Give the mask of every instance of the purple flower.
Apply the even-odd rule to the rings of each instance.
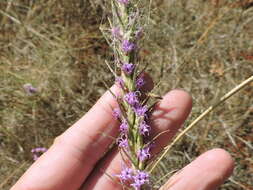
[[[115,81],[116,83],[120,88],[124,88],[124,82],[122,78],[120,77],[116,77]]]
[[[45,152],[47,151],[47,149],[43,147],[39,147],[32,149],[31,152],[33,155],[33,160],[36,161],[39,157],[40,156]]]
[[[121,111],[120,108],[114,108],[112,112],[114,112],[112,114],[115,119],[119,119],[121,115]]]
[[[111,30],[112,36],[116,38],[118,38],[120,35],[120,28],[118,27],[113,27]]]
[[[133,70],[134,72],[135,66],[136,65],[129,63],[124,63],[121,68],[122,68],[122,70],[126,73],[130,75],[131,73],[132,75]]]
[[[23,87],[27,94],[30,95],[34,94],[38,92],[38,89],[32,86],[32,84],[28,83],[26,84],[24,84]]]
[[[48,150],[46,148],[42,147],[38,147],[31,150],[32,153],[41,152],[46,152]]]
[[[139,131],[142,135],[147,136],[149,136],[151,128],[148,124],[147,125],[145,121],[142,121],[139,127]]]
[[[142,149],[138,150],[137,154],[139,159],[142,161],[144,161],[150,158],[151,156],[150,151],[150,147],[148,146]]]
[[[136,86],[138,89],[142,87],[145,83],[144,78],[143,77],[139,77],[136,81]]]
[[[120,127],[120,131],[123,133],[127,133],[129,127],[127,121],[125,120],[121,123]]]
[[[124,99],[127,103],[133,106],[134,106],[134,105],[139,103],[138,97],[136,92],[130,92],[126,94],[125,93]]]
[[[119,177],[122,182],[125,182],[133,179],[134,175],[133,177],[133,169],[125,167],[118,176],[117,174],[116,176]]]
[[[146,106],[142,106],[139,104],[135,104],[133,108],[135,113],[138,115],[136,116],[142,117],[140,116],[145,116],[145,114],[148,110],[147,106],[145,105]]]
[[[119,147],[128,149],[128,140],[127,139],[124,135],[119,138],[118,139],[118,145]]]
[[[136,190],[140,190],[142,185],[147,184],[149,184],[149,174],[143,171],[138,171],[140,170],[136,171],[139,172],[133,177],[134,183],[131,184],[131,187],[132,185],[135,189]]]
[[[136,45],[128,40],[123,40],[122,44],[122,48],[125,53],[128,53],[135,49]]]
[[[128,4],[130,0],[119,0],[117,1],[126,5]]]

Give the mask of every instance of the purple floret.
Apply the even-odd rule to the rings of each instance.
[[[149,136],[151,128],[148,124],[147,125],[145,121],[142,121],[139,127],[139,129],[140,133],[144,136]]]
[[[119,0],[117,1],[126,5],[131,1],[129,0]]]
[[[112,112],[114,113],[112,113],[114,118],[117,119],[119,119],[121,116],[121,112],[120,108],[114,108]]]
[[[118,146],[122,148],[128,149],[129,145],[128,147],[128,141],[126,137],[125,136],[121,136],[123,137],[118,138]]]
[[[31,152],[33,156],[33,160],[36,161],[40,156],[41,155],[48,150],[47,149],[47,148],[42,147],[39,147],[32,149]]]
[[[135,189],[136,190],[140,190],[142,185],[147,184],[149,184],[150,183],[149,178],[149,174],[143,171],[138,171],[140,170],[136,171],[139,172],[132,178],[134,179],[134,183],[131,184],[131,187],[132,185]]]
[[[122,44],[122,48],[125,53],[128,53],[135,49],[136,45],[128,40],[123,40]]]
[[[26,84],[24,84],[23,87],[27,94],[30,95],[34,94],[38,92],[38,89],[32,86],[32,84],[28,83]]]
[[[134,105],[139,103],[138,97],[136,92],[130,92],[126,94],[125,93],[124,99],[127,103],[133,106],[134,106]]]
[[[150,151],[150,147],[148,146],[144,148],[139,150],[137,153],[138,157],[141,161],[144,161],[150,158],[151,156]]]
[[[118,38],[120,35],[120,28],[118,27],[113,27],[111,30],[112,36],[116,38]]]
[[[143,77],[139,77],[136,81],[136,86],[138,89],[142,87],[145,83],[144,78]]]
[[[119,175],[115,175],[118,177],[119,177],[122,182],[125,182],[133,179],[134,175],[133,177],[133,169],[129,168],[128,169],[127,167],[123,169]]]
[[[124,120],[121,124],[120,127],[120,131],[123,133],[127,133],[128,131],[128,125],[127,121]]]
[[[135,68],[135,65],[130,63],[124,63],[121,68],[122,68],[122,70],[126,73],[130,75],[131,74],[132,74]]]
[[[120,77],[116,77],[115,81],[117,86],[121,88],[124,88],[124,82],[122,78]]]
[[[147,106],[145,105],[146,106],[142,106],[139,104],[135,104],[133,108],[134,112],[138,115],[136,116],[142,117],[140,116],[145,116],[145,115],[148,110]]]
[[[137,39],[140,39],[143,35],[143,28],[140,27],[136,32],[135,36],[136,36]]]

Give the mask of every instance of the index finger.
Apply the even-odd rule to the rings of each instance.
[[[117,125],[117,121],[112,118],[112,108],[116,106],[116,101],[112,94],[108,90],[85,115],[64,133],[56,139],[54,143],[47,152],[42,155],[27,171],[13,187],[11,190],[38,190],[42,189],[53,190],[63,190],[76,189],[79,187],[89,174],[98,160],[102,157],[113,140],[107,136],[111,136],[116,137],[118,132],[116,125]],[[119,89],[114,85],[111,89],[112,92],[118,93]]]

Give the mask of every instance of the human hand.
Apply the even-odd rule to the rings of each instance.
[[[108,176],[108,174],[112,176],[120,172],[122,163],[120,155],[115,148],[108,152],[108,148],[113,142],[118,133],[117,122],[112,115],[112,110],[117,104],[110,92],[106,92],[90,110],[90,111],[65,132],[56,139],[54,143],[47,152],[42,155],[26,172],[10,190],[97,190],[108,189],[119,190],[123,188]],[[221,149],[213,149],[203,154],[171,178],[161,189],[164,190],[213,190],[219,187],[227,177],[231,175],[233,168],[233,162],[229,154]],[[185,92],[181,90],[173,90],[165,95],[156,108],[151,117],[152,137],[164,131],[168,131],[157,138],[155,150],[157,152],[168,143],[178,130],[189,114],[192,106],[192,101],[190,96]],[[116,92],[118,87],[114,86],[111,91]]]

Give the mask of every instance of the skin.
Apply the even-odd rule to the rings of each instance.
[[[118,133],[118,123],[112,116],[112,108],[116,107],[116,102],[110,92],[106,92],[89,111],[83,117],[56,139],[54,143],[47,152],[42,155],[25,173],[11,189],[12,190],[97,190],[106,189],[121,190],[122,188],[119,184],[109,178],[106,173],[112,176],[120,172],[122,164],[120,156],[117,149],[113,149],[108,152],[108,148]],[[224,150],[220,149],[213,149],[201,155],[195,160],[177,173],[160,189],[163,190],[180,190],[184,189],[191,190],[215,190],[231,175],[233,168],[233,161],[229,154]],[[166,94],[156,107],[151,117],[152,137],[161,132],[168,131],[160,136],[155,143],[155,148],[154,153],[158,152],[163,147],[168,143],[178,130],[189,114],[192,106],[192,100],[188,93],[181,90],[173,90]],[[115,85],[110,89],[117,94],[118,90]]]

